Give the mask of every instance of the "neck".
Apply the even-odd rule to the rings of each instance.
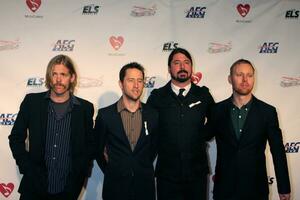
[[[123,103],[126,108],[127,109],[131,112],[135,112],[139,107],[140,106],[140,102],[139,98],[138,100],[132,100],[123,95],[122,98]]]
[[[51,100],[56,103],[62,103],[67,101],[70,97],[70,93],[68,90],[66,93],[59,95],[57,94],[53,91],[51,91],[50,96]]]
[[[170,81],[175,85],[180,88],[184,88],[185,87],[191,83],[191,80],[190,79],[184,82],[180,82],[173,79]]]
[[[247,95],[240,95],[236,93],[233,93],[233,104],[239,108],[240,108],[244,105],[246,105],[251,99],[252,98],[252,94],[251,93]]]

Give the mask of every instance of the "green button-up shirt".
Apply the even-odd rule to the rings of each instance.
[[[240,109],[232,103],[231,110],[231,118],[233,126],[237,138],[239,141],[241,134],[242,136],[244,124],[248,113],[251,107],[252,102],[252,98],[247,104],[242,106]]]

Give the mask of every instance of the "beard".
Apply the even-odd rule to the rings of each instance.
[[[189,76],[188,73],[186,70],[181,70],[177,72],[177,76],[176,76],[173,74],[172,73],[170,74],[172,79],[182,83],[188,81],[190,78],[191,80],[191,73]],[[184,73],[187,75],[185,76],[181,76],[182,73]]]
[[[246,96],[250,94],[251,93],[253,88],[242,89],[238,88],[233,88],[234,91],[238,94],[242,96]]]

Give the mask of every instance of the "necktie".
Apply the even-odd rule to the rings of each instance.
[[[183,88],[179,89],[179,91],[178,98],[182,101],[184,98],[183,93],[185,90],[186,89]]]

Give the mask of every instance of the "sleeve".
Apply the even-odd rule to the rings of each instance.
[[[106,143],[107,138],[106,127],[104,120],[99,109],[96,119],[95,126],[94,133],[95,131],[97,145],[96,146],[96,160],[103,173],[105,172],[105,170],[107,163],[104,156],[104,150]]]
[[[88,106],[88,108],[86,112],[86,125],[88,141],[88,153],[89,159],[90,161],[94,159],[95,151],[95,135],[93,130],[93,126],[94,122],[93,121],[94,109],[93,104],[89,103]]]
[[[267,126],[268,140],[270,146],[270,150],[272,155],[274,168],[276,176],[278,192],[281,194],[285,194],[290,193],[290,183],[288,171],[287,160],[283,143],[281,130],[279,127],[278,119],[276,109],[272,107],[270,114],[266,117],[267,122]]]
[[[156,158],[158,150],[158,142],[159,126],[158,128],[159,117],[158,112],[154,111],[153,113],[155,114],[153,119],[154,121],[153,127],[153,131],[151,135],[151,158],[154,162],[155,157]]]
[[[29,168],[30,163],[29,160],[29,154],[26,150],[25,145],[25,141],[27,137],[27,130],[29,125],[30,109],[30,102],[28,94],[21,103],[19,112],[13,127],[11,133],[8,138],[9,139],[9,143],[12,153],[13,156],[19,168],[20,173],[23,174],[27,172]]]
[[[211,140],[214,136],[212,128],[212,122],[211,124],[212,118],[212,113],[213,107],[215,104],[215,102],[212,96],[209,91],[209,89],[205,87],[206,89],[206,99],[207,103],[206,116],[206,122],[205,127],[206,141],[207,141]]]

